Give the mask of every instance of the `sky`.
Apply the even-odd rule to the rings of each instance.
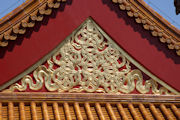
[[[27,0],[0,0],[0,18],[4,17],[4,16],[16,8],[24,2]]]
[[[180,14],[178,15],[175,14],[174,0],[143,0],[151,7],[163,17],[167,20],[173,25],[177,28],[180,29]],[[24,2],[27,0],[0,0],[0,18],[4,17],[7,14],[16,8]]]
[[[180,29],[180,14],[178,15],[176,15],[175,10],[174,4],[174,0],[144,0],[147,4],[157,12],[163,17],[167,20],[173,25],[177,28]]]

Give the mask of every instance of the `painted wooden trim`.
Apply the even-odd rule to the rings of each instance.
[[[180,103],[180,95],[160,95],[140,94],[142,95],[136,94],[125,94],[127,95],[122,94],[118,94],[100,93],[63,93],[45,92],[22,92],[24,93],[19,92],[9,93],[5,93],[1,92],[0,95],[0,100],[5,102],[6,101],[46,101],[73,101],[84,102],[88,101],[95,102],[159,102],[163,103],[166,102],[171,103],[176,102]]]

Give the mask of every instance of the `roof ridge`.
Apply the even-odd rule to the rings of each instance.
[[[112,0],[112,2],[119,4],[120,11],[121,10],[127,11],[127,15],[130,17],[133,17],[137,23],[142,24],[144,29],[147,30],[149,30],[154,37],[159,37],[159,39],[162,43],[166,43],[169,49],[173,49],[176,50],[177,55],[179,55],[180,57],[180,31],[174,27],[168,24],[170,23],[162,17],[152,9],[148,6],[147,6],[145,2],[141,0]],[[152,17],[153,15],[153,19]]]
[[[8,41],[11,40],[16,40],[18,34],[25,34],[26,30],[26,28],[31,28],[35,26],[35,21],[42,21],[44,17],[44,15],[49,15],[52,13],[52,9],[55,9],[60,7],[60,3],[63,2],[67,1],[65,0],[27,0],[27,1],[18,7],[10,13],[1,19],[0,26],[0,46],[4,47],[8,45]]]

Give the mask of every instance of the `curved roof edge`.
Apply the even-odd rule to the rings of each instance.
[[[29,28],[34,27],[35,23],[35,21],[42,21],[44,15],[49,15],[52,13],[52,9],[55,8],[59,8],[61,2],[65,2],[67,0],[26,0],[26,2],[21,5],[11,12],[2,18],[0,20],[0,46],[4,47],[8,45],[8,41],[11,40],[16,40],[18,34],[23,34],[26,32],[26,28]]]
[[[175,27],[172,25],[165,19],[156,12],[142,0],[111,0],[115,3],[118,3],[119,5],[120,10],[122,10],[127,11],[127,15],[134,18],[137,23],[141,23],[142,24],[144,29],[147,30],[149,30],[152,34],[152,36],[159,37],[159,39],[162,43],[166,43],[169,49],[173,50],[174,48],[176,51],[177,55],[179,55],[180,57],[180,30]]]
[[[43,15],[50,15],[52,11],[53,8],[57,8],[60,6],[60,2],[63,2],[67,0],[27,0],[27,1],[14,10],[10,13],[1,19],[0,20],[0,46],[4,47],[8,45],[8,41],[11,40],[16,40],[18,34],[24,34],[26,30],[26,28],[34,27],[35,23],[35,21],[42,21],[43,19]],[[180,30],[171,25],[171,24],[152,9],[142,0],[111,0],[115,3],[119,3],[119,6],[121,10],[126,10],[129,17],[134,17],[136,22],[138,23],[142,23],[143,26],[145,30],[147,30],[151,31],[152,35],[159,38],[162,43],[166,43],[169,49],[175,49],[178,56],[179,55],[180,57]]]

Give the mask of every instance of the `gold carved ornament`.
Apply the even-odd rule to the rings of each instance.
[[[93,92],[116,93],[132,93],[136,89],[138,92],[143,94],[151,92],[155,94],[171,94],[165,87],[159,87],[157,82],[153,79],[145,80],[143,79],[143,75],[139,69],[132,69],[130,61],[115,47],[113,43],[105,38],[97,28],[93,21],[88,18],[79,30],[68,39],[67,38],[63,45],[52,57],[47,60],[47,65],[40,65],[37,69],[33,71],[33,76],[25,75],[21,80],[21,84],[16,83],[11,86],[4,91],[26,91],[28,85],[30,90],[40,90],[44,86],[48,91],[69,92]]]

